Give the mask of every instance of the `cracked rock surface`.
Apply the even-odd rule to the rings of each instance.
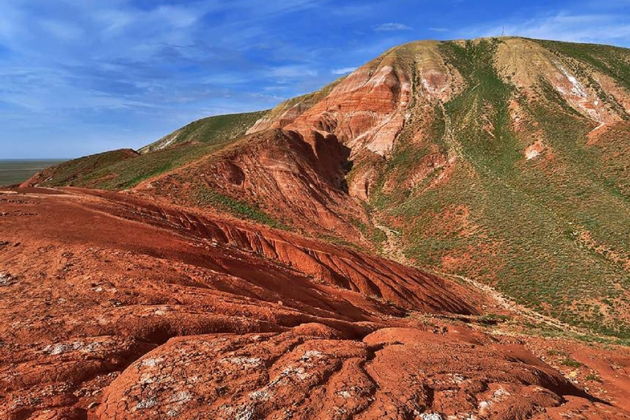
[[[129,194],[69,189],[29,189],[0,194],[0,210],[9,214],[1,223],[0,273],[7,282],[0,289],[0,313],[4,328],[0,329],[0,418],[15,419],[221,419],[350,418],[421,419],[628,418],[623,406],[595,398],[531,352],[522,338],[490,335],[456,319],[479,315],[490,302],[482,295],[453,282],[381,258],[240,221],[219,214],[194,212],[155,201],[146,201]],[[617,357],[618,372],[625,372],[627,362]]]

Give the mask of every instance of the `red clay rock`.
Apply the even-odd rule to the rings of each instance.
[[[412,312],[476,314],[487,301],[458,285],[387,260],[211,213],[194,212],[124,194],[75,189],[24,189],[0,194],[1,226],[0,265],[4,281],[0,286],[0,312],[6,327],[0,331],[0,416],[10,419],[249,418],[450,418],[520,418],[547,413],[555,419],[571,411],[593,418],[627,418],[622,408],[598,402],[529,352],[520,342],[507,338],[496,338],[448,321],[419,321]]]
[[[268,130],[247,137],[229,149],[202,159],[159,178],[150,180],[133,189],[144,195],[167,197],[170,201],[187,206],[194,205],[204,207],[212,203],[204,203],[203,194],[211,190],[243,202],[254,203],[263,211],[281,222],[317,237],[334,235],[349,238],[356,242],[367,243],[359,229],[347,221],[354,220],[366,222],[367,216],[362,205],[347,194],[347,186],[344,179],[350,150],[339,143],[334,135],[324,136],[318,133],[310,133],[305,136],[292,131]]]
[[[134,359],[173,336],[225,332],[237,333],[282,331],[294,325],[305,331],[318,329],[333,337],[357,338],[389,322],[390,317],[404,316],[407,309],[422,307],[430,311],[477,312],[472,300],[459,298],[461,287],[396,263],[254,225],[220,217],[207,218],[172,207],[160,206],[125,195],[72,190],[29,189],[23,194],[8,193],[0,195],[3,240],[0,255],[3,284],[0,288],[0,312],[7,327],[0,333],[2,361],[0,368],[1,412],[10,418],[22,418],[59,407],[57,414],[98,401],[98,393],[115,375]]]
[[[273,128],[284,128],[297,131],[306,136],[313,130],[325,135],[332,134],[352,150],[352,157],[364,151],[370,151],[382,156],[390,153],[404,124],[411,122],[411,111],[438,100],[446,101],[458,91],[462,83],[461,77],[453,67],[447,64],[439,51],[438,42],[423,41],[406,44],[392,49],[378,58],[356,70],[333,86],[326,95],[317,102],[312,103],[312,97],[305,98],[304,106],[299,107],[300,102],[285,110],[285,103],[279,106],[284,112],[271,113],[275,118],[266,117],[250,128],[249,133]]]
[[[476,335],[466,329],[443,332],[428,331],[418,326],[403,328],[383,328],[359,340],[332,340],[316,336],[297,334],[293,331],[278,334],[208,335],[175,338],[133,364],[107,388],[97,414],[98,418],[157,419],[172,417],[229,419],[238,418],[350,419],[466,418],[509,419],[530,418],[550,410],[559,415],[566,414],[563,405],[569,397],[573,407],[581,403],[581,412],[601,418],[623,418],[628,415],[617,409],[592,400],[558,373],[534,357],[520,345],[497,343],[482,335]]]

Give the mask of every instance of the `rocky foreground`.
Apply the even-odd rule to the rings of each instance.
[[[127,194],[70,188],[60,189],[23,188],[0,192],[0,383],[0,417],[11,419],[261,419],[522,419],[613,419],[630,418],[630,358],[626,348],[497,333],[483,325],[483,315],[498,309],[494,301],[480,292],[388,260],[238,220],[215,212],[187,210],[157,201],[146,201]]]

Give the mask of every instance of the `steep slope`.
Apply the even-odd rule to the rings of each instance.
[[[359,202],[348,195],[345,177],[348,170],[349,149],[338,142],[334,136],[324,137],[317,133],[305,137],[295,132],[271,129],[246,137],[225,150],[208,156],[180,169],[138,185],[134,192],[167,197],[179,204],[185,205],[218,207],[275,226],[288,226],[321,237],[345,237],[360,238],[361,232],[356,226],[367,222],[367,215]],[[239,211],[240,207],[247,208],[245,203],[253,203],[250,212]],[[356,221],[355,225],[347,223],[348,219]]]
[[[238,220],[217,213],[188,210],[154,200],[145,201],[128,194],[80,189],[24,189],[0,191],[3,240],[0,244],[0,311],[6,327],[0,330],[0,416],[10,419],[37,418],[98,419],[127,418],[275,418],[289,414],[295,418],[447,418],[565,418],[569,415],[605,419],[630,418],[623,401],[629,389],[623,383],[630,361],[614,346],[606,350],[592,345],[587,362],[607,383],[600,391],[607,401],[586,392],[532,353],[538,347],[504,335],[493,336],[449,318],[474,320],[482,306],[491,307],[493,302],[452,282],[380,258]]]
[[[281,103],[268,112],[254,123],[246,132],[249,133],[266,130],[272,128],[280,128],[292,121],[297,117],[327,96],[335,86],[345,78],[344,76],[318,91],[292,98]]]
[[[600,331],[626,336],[630,333],[630,243],[630,205],[628,197],[629,125],[630,94],[628,89],[630,52],[621,48],[510,38],[447,42],[417,42],[395,48],[357,70],[335,86],[326,97],[289,121],[288,115],[266,124],[305,133],[315,130],[324,136],[332,134],[349,149],[352,168],[347,177],[349,195],[363,200],[374,227],[381,227],[386,235],[371,235],[387,254],[412,262],[484,281],[544,313]]]
[[[484,282],[536,310],[572,324],[623,337],[630,337],[630,201],[629,197],[630,123],[630,51],[622,48],[507,37],[448,42],[422,41],[396,47],[322,90],[284,102],[254,123],[246,135],[223,153],[209,155],[217,149],[201,150],[185,159],[173,158],[166,149],[158,171],[139,170],[143,175],[124,182],[78,183],[115,189],[134,187],[137,194],[164,197],[181,204],[225,209],[237,215],[327,239],[348,242],[414,264]],[[154,165],[159,156],[148,154],[129,161],[129,168]]]
[[[208,194],[226,196],[234,200],[244,200],[285,224],[318,237],[335,237],[369,247],[374,239],[382,238],[382,232],[373,226],[362,201],[367,198],[367,192],[355,194],[360,189],[355,182],[348,186],[346,175],[354,165],[363,163],[361,158],[355,155],[379,156],[390,150],[409,106],[412,74],[417,71],[429,81],[425,83],[431,97],[448,98],[456,89],[461,79],[440,59],[435,42],[424,42],[406,49],[400,54],[387,54],[317,92],[290,100],[275,108],[247,131],[258,135],[246,138],[231,148],[231,155],[222,157],[222,163],[218,166],[214,157],[201,160],[168,176],[142,184],[135,190],[169,196],[181,204],[197,205],[210,204],[197,199],[201,187],[193,186],[192,196],[180,192],[190,188],[191,181],[205,180],[204,188],[210,188]],[[270,139],[292,138],[294,144],[301,144],[288,154],[285,146],[276,147],[274,140],[259,143],[263,137]],[[426,54],[419,69],[414,69],[413,54]],[[428,106],[428,100],[414,104],[418,109]]]

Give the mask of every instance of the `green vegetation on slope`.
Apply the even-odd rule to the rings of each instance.
[[[541,40],[535,40],[546,48],[558,54],[574,58],[593,67],[601,72],[610,76],[623,85],[626,89],[630,89],[630,59],[627,49],[611,46],[593,44],[575,43]]]
[[[232,214],[237,217],[241,217],[279,229],[287,229],[287,227],[277,221],[255,206],[249,204],[235,199],[215,191],[204,185],[197,185],[194,190],[194,197],[195,205],[202,207],[209,206]]]
[[[123,160],[106,166],[92,172],[73,183],[73,185],[112,190],[118,190],[131,188],[145,180],[177,168],[222,148],[230,142],[205,145],[188,145],[156,151],[139,155],[131,160]]]
[[[143,149],[144,154],[139,154],[129,149],[107,152],[76,159],[50,169],[48,174],[39,184],[46,186],[63,186],[67,185],[114,190],[131,188],[145,180],[177,168],[221,149],[239,139],[245,132],[265,111],[258,112],[210,117],[191,123],[159,141]],[[157,147],[163,140],[177,134],[177,139],[162,150]]]
[[[537,103],[529,103],[497,75],[493,65],[493,55],[500,40],[491,40],[445,43],[441,46],[444,56],[465,77],[466,87],[462,93],[444,105],[445,114],[438,111],[430,141],[457,157],[457,163],[447,181],[429,189],[425,188],[441,171],[435,171],[419,184],[407,189],[384,192],[383,186],[390,178],[400,181],[427,154],[427,145],[406,143],[402,137],[391,158],[384,166],[377,190],[371,198],[371,205],[402,227],[402,237],[406,255],[420,264],[443,268],[448,263],[451,271],[489,283],[522,303],[567,322],[608,334],[630,337],[630,326],[619,311],[628,307],[629,278],[621,264],[612,257],[617,254],[627,255],[630,235],[630,208],[622,187],[624,181],[600,170],[601,156],[586,146],[586,135],[594,125],[567,106],[554,91],[548,91]],[[515,98],[533,116],[554,154],[554,162],[547,164],[540,160],[526,161],[522,153],[526,144],[512,131],[508,103]],[[601,247],[591,246],[582,236],[585,232]],[[455,219],[459,220],[453,229],[447,227]]]
[[[95,171],[113,164],[137,157],[138,153],[130,149],[120,149],[82,157],[64,162],[58,165],[48,169],[41,173],[39,184],[44,186],[81,185],[81,181],[84,177],[89,176]]]
[[[251,113],[229,114],[204,118],[190,123],[157,141],[140,149],[140,153],[146,153],[167,148],[171,148],[177,145],[194,142],[210,144],[223,143],[227,141],[241,136],[259,119],[265,115],[268,111],[249,112]]]

